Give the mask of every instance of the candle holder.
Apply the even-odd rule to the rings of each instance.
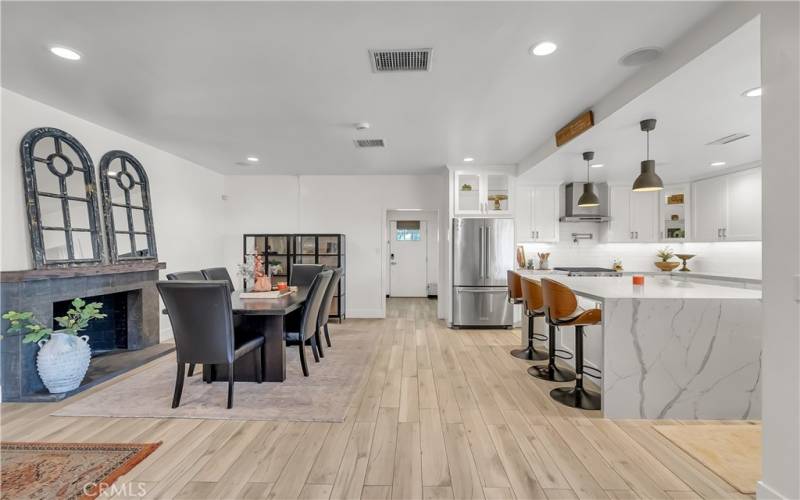
[[[678,270],[684,272],[689,272],[690,270],[687,266],[687,261],[695,256],[694,254],[675,254],[675,256],[683,261],[683,266]]]

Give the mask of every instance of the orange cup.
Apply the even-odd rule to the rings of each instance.
[[[278,282],[277,285],[277,289],[283,291],[281,290],[285,290],[287,287],[287,283],[285,282]]]
[[[633,285],[644,285],[645,278],[644,275],[633,275],[632,277],[632,281]]]

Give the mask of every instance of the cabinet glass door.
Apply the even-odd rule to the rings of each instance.
[[[509,212],[510,203],[510,185],[509,176],[504,174],[489,174],[486,176],[487,184],[485,204],[486,212]]]
[[[457,212],[468,213],[478,213],[481,211],[480,186],[480,174],[456,174],[456,193],[455,200]]]
[[[661,239],[664,241],[685,241],[687,234],[687,217],[688,215],[687,204],[689,200],[689,194],[687,189],[679,188],[669,188],[662,191],[661,198]]]

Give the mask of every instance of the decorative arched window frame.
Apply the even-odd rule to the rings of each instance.
[[[100,179],[107,243],[111,261],[115,262],[157,260],[157,254],[148,177],[141,163],[130,153],[120,150],[108,151],[102,158],[99,165],[100,171]],[[130,250],[129,254],[119,255],[118,234],[127,237]],[[124,203],[114,201],[110,182],[115,182],[124,195]],[[124,225],[115,223],[114,214],[116,208],[127,217]],[[141,211],[144,227],[137,227],[134,221],[134,211]],[[145,236],[147,244],[146,253],[138,247],[137,236]],[[140,204],[135,204],[130,195],[137,187],[140,191]],[[120,165],[120,170],[116,171],[111,170],[112,166],[117,160]],[[129,169],[133,169],[135,176],[130,173]]]
[[[63,130],[49,127],[41,127],[30,131],[24,136],[20,146],[25,194],[34,269],[57,268],[103,264],[104,260],[104,251],[99,223],[99,213],[94,168],[90,155],[78,140]],[[42,216],[41,198],[60,200],[62,225],[49,226]],[[46,250],[45,231],[49,234],[64,233],[64,249],[67,258],[48,258]],[[37,173],[46,176],[45,169],[58,179],[58,192],[40,190]],[[75,237],[88,232],[92,255],[88,257],[76,254]],[[86,204],[86,225],[81,227],[73,227],[71,212],[82,203]],[[48,140],[53,140],[53,151],[45,157],[36,155],[38,143]],[[69,177],[82,173],[82,192],[73,190],[76,185],[73,180],[68,186]],[[56,165],[56,160],[65,171],[61,172]],[[64,150],[65,143],[74,155]],[[81,165],[76,165],[75,158]],[[78,247],[83,252],[83,246]]]

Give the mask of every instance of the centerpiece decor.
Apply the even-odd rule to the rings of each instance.
[[[266,292],[272,290],[271,279],[264,271],[263,256],[260,254],[256,254],[254,258],[254,278],[252,291],[257,292]]]
[[[662,260],[654,263],[661,271],[666,272],[672,271],[678,267],[680,263],[673,261],[669,261],[674,257],[674,253],[670,247],[665,247],[658,251],[657,256]]]
[[[86,303],[83,299],[77,298],[70,302],[72,306],[65,315],[54,319],[62,329],[55,331],[45,326],[35,318],[32,312],[7,311],[2,317],[10,322],[8,333],[26,333],[22,340],[23,343],[37,343],[40,348],[37,355],[37,370],[42,381],[50,393],[57,394],[71,391],[79,387],[89,367],[91,356],[91,349],[88,343],[89,336],[77,334],[86,328],[92,320],[105,318],[106,314],[100,312],[103,304],[99,302]]]

